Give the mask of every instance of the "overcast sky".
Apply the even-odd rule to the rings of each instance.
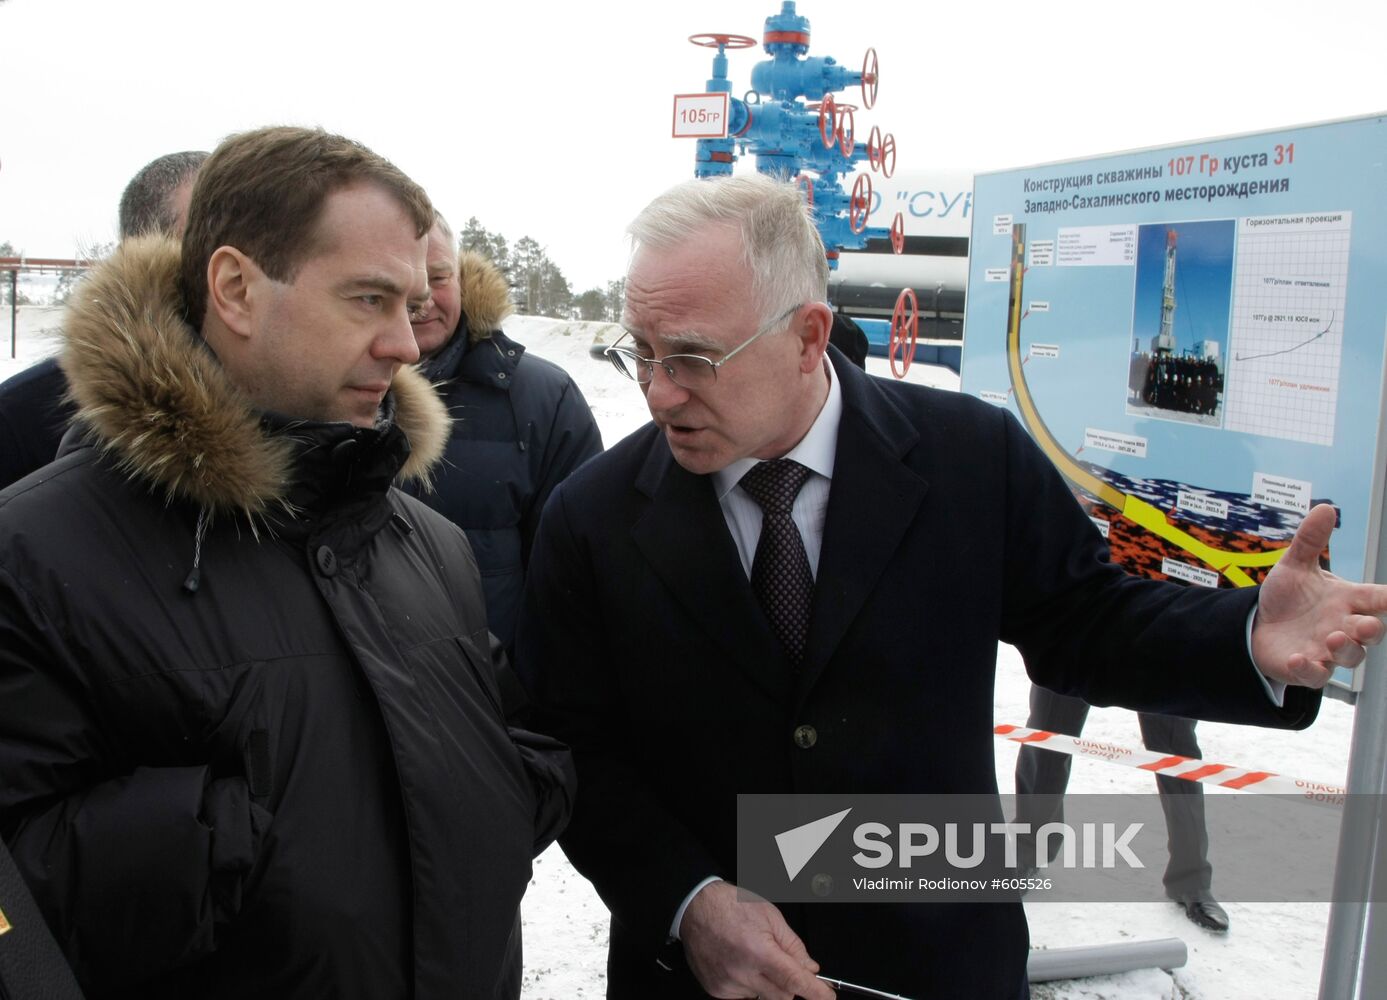
[[[184,148],[210,148],[228,133],[270,123],[317,124],[363,141],[414,176],[456,225],[472,215],[512,240],[528,233],[545,246],[578,291],[621,275],[625,262],[624,225],[652,195],[692,173],[693,142],[669,138],[673,94],[704,90],[713,52],[690,45],[686,36],[706,31],[759,36],[780,3],[739,0],[566,2],[558,0],[247,0],[210,4],[186,0],[0,0],[0,79],[8,98],[0,112],[0,236],[31,256],[74,256],[79,246],[114,239],[117,199],[132,173],[156,155]],[[900,169],[1001,168],[1387,110],[1387,14],[1380,3],[1182,0],[1136,5],[1121,0],[975,3],[808,0],[797,5],[813,26],[811,51],[857,69],[868,45],[880,54],[881,84],[876,110],[857,114],[859,136],[876,123],[897,136]],[[730,54],[734,94],[748,89],[751,66],[765,57],[759,48]]]

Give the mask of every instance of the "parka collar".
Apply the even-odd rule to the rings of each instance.
[[[488,337],[471,342],[467,336],[467,319],[460,321],[459,331],[429,363],[423,372],[435,384],[452,380],[486,385],[507,393],[514,383],[516,369],[525,352],[524,346],[513,340],[500,330],[492,331]]]
[[[460,306],[464,324],[460,329],[472,343],[485,339],[500,329],[504,319],[513,312],[509,285],[504,275],[490,260],[473,251],[464,251],[459,256]]]
[[[372,475],[428,481],[429,471],[442,456],[451,428],[445,408],[424,378],[414,368],[399,371],[388,396],[393,415],[382,428],[359,430],[348,424],[308,424],[258,412],[186,322],[177,283],[179,244],[166,238],[153,236],[129,240],[78,284],[64,327],[61,362],[84,432],[129,476],[146,481],[169,501],[185,500],[210,513],[261,519],[273,510],[299,507],[299,491],[324,469],[308,456],[331,439],[371,439]]]
[[[346,500],[384,494],[411,453],[409,442],[392,418],[396,407],[393,394],[387,394],[381,420],[372,428],[361,428],[345,422],[305,422],[274,413],[262,413],[261,426],[269,436],[285,438],[291,444],[295,477],[285,497],[293,510],[312,514]]]

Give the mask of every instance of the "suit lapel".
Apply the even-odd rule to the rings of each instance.
[[[662,438],[656,438],[635,486],[653,500],[644,515],[632,527],[632,539],[682,608],[708,637],[717,642],[750,679],[776,700],[784,702],[790,692],[790,669],[786,656],[756,601],[729,532],[710,477],[692,474],[675,462]]]
[[[796,682],[796,702],[804,699],[870,597],[878,601],[896,598],[907,600],[909,595],[872,594],[914,520],[930,484],[901,460],[919,441],[920,432],[867,376],[846,363],[834,365],[843,391],[843,408],[804,663]]]

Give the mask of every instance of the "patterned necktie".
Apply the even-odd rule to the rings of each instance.
[[[801,535],[791,516],[794,499],[811,474],[809,469],[791,460],[761,461],[742,477],[739,484],[762,508],[763,518],[760,536],[754,557],[750,583],[759,602],[795,667],[802,662],[810,615],[814,582]]]

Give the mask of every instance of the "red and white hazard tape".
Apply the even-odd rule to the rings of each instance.
[[[1297,795],[1320,804],[1343,806],[1347,792],[1345,788],[1324,783],[1306,781],[1271,772],[1249,770],[1177,755],[1166,755],[1142,749],[1134,749],[1105,741],[1095,741],[1067,735],[1003,724],[994,727],[994,735],[1022,744],[1040,747],[1080,757],[1093,758],[1162,775],[1244,791],[1266,794]]]

